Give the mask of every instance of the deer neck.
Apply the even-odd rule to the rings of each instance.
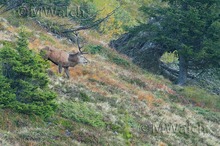
[[[79,54],[80,53],[77,53],[73,54],[69,54],[69,56],[68,61],[73,62],[78,62],[79,60],[78,56]]]

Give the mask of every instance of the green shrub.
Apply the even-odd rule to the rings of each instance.
[[[60,108],[62,112],[63,113],[61,113],[63,117],[69,118],[77,122],[87,124],[96,127],[104,127],[105,125],[104,121],[103,120],[103,116],[99,113],[98,113],[93,109],[89,107],[84,103],[76,102],[69,102],[67,103],[63,103]]]
[[[22,113],[29,114],[35,114],[44,117],[50,116],[54,111],[56,109],[56,105],[53,100],[57,96],[49,90],[48,85],[49,80],[46,71],[48,65],[40,56],[36,54],[28,48],[28,44],[25,33],[21,32],[17,43],[16,50],[7,45],[3,47],[0,51],[0,59],[1,63],[0,68],[0,104],[2,108],[10,108]]]
[[[120,66],[126,67],[130,67],[130,63],[126,60],[122,58],[121,58],[118,56],[113,56],[109,58],[111,62],[112,62]]]
[[[219,124],[220,120],[220,113],[218,112],[214,112],[207,109],[199,108],[201,107],[196,107],[195,110],[197,113],[203,115],[205,119],[215,122],[218,122]]]
[[[142,79],[137,78],[133,77],[135,78],[130,78],[126,76],[122,75],[120,75],[120,78],[125,81],[131,84],[137,85],[138,86],[144,88],[146,87],[146,83],[142,81],[140,80]]]
[[[204,90],[194,86],[187,86],[180,90],[180,93],[184,95],[187,99],[196,103],[199,105],[204,106],[211,109],[218,110],[219,112],[220,108],[220,99],[217,95],[211,94]]]
[[[19,27],[21,23],[22,24],[24,22],[22,18],[16,17],[16,16],[12,14],[8,16],[7,17],[7,21],[12,25],[16,27]]]
[[[48,41],[55,44],[56,43],[53,39],[46,35],[42,33],[40,35],[40,40],[43,41]]]
[[[98,45],[92,46],[94,45],[88,45],[90,46],[86,47],[85,51],[92,54],[98,54],[106,57],[111,62],[123,67],[127,67],[127,68],[131,66],[131,63],[127,61],[127,60],[123,58],[119,55],[117,54],[112,50],[108,48],[103,47]]]
[[[90,45],[86,47],[85,50],[87,52],[91,54],[101,54],[103,50],[103,47],[98,45],[96,46]]]
[[[125,122],[123,130],[123,136],[126,141],[127,145],[131,145],[130,140],[133,136],[131,132],[131,127],[129,123],[131,119],[129,118],[131,118],[127,112],[126,111],[125,115],[126,113],[124,121]]]
[[[91,99],[86,93],[82,92],[80,92],[80,99],[81,99],[85,102],[87,102],[91,100]]]
[[[160,60],[166,63],[178,63],[178,56],[177,51],[173,51],[175,52],[172,52],[168,53],[170,52],[166,52],[161,56]]]

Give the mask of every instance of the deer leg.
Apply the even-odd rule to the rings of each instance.
[[[68,67],[63,68],[65,69],[65,73],[66,73],[68,80],[70,78],[69,74],[69,70]]]
[[[62,72],[62,65],[60,64],[58,64],[58,68],[60,75]]]

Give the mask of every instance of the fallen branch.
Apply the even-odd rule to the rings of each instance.
[[[93,24],[85,26],[80,26],[76,28],[65,30],[61,33],[67,33],[74,32],[82,30],[84,30],[92,28],[98,25],[107,19],[115,13],[117,9],[119,9],[120,6],[118,6],[118,7],[113,10],[113,11],[106,15],[107,16],[103,18],[95,21]]]
[[[160,61],[160,66],[163,71],[166,70],[166,72],[170,72],[168,73],[170,74],[166,73],[169,75],[169,74],[172,75],[172,78],[174,76],[178,77],[179,73],[179,71],[171,68],[166,65],[165,63],[161,62]],[[187,77],[193,79],[194,79],[196,78],[197,77],[191,74],[187,74]]]

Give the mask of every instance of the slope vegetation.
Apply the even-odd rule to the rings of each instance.
[[[58,104],[58,109],[52,117],[43,120],[36,116],[23,115],[9,110],[1,109],[0,120],[0,145],[8,146],[15,145],[40,145],[61,145],[65,146],[74,145],[159,145],[220,145],[220,129],[219,98],[195,87],[179,87],[174,85],[169,81],[160,76],[153,75],[137,67],[126,57],[119,54],[114,50],[103,45],[99,39],[95,39],[88,32],[80,33],[88,44],[84,47],[86,51],[90,53],[86,56],[91,62],[84,66],[80,65],[70,69],[71,80],[67,80],[64,74],[62,75],[57,74],[57,66],[51,64],[51,68],[48,72],[51,81],[50,85],[50,89],[55,91],[58,96],[56,100]],[[46,45],[51,45],[70,52],[77,49],[74,45],[65,38],[58,38],[45,30],[33,22],[30,22],[24,26],[29,36],[29,47],[37,52],[42,47]],[[18,28],[10,25],[6,19],[0,18],[0,46],[6,42],[13,43],[17,36]]]

